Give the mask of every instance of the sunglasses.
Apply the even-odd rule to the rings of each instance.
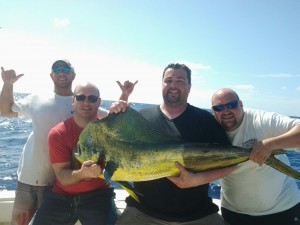
[[[92,95],[88,96],[82,95],[75,95],[75,99],[78,101],[85,101],[86,97],[90,103],[94,103],[98,101],[97,100],[100,98],[98,96]]]
[[[74,71],[73,70],[73,69],[69,67],[56,67],[52,69],[53,73],[56,75],[60,73],[61,72],[65,74],[69,74]]]
[[[212,109],[217,112],[221,112],[221,111],[225,110],[225,106],[227,109],[234,109],[238,106],[239,100],[239,99],[237,100],[232,102],[226,103],[228,104],[218,105],[212,106]]]

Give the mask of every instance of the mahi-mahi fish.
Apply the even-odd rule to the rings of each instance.
[[[91,122],[85,127],[80,136],[75,153],[75,157],[81,162],[88,160],[92,160],[98,163],[107,173],[112,181],[119,182],[134,182],[158,179],[163,177],[179,175],[179,170],[175,165],[176,161],[183,165],[188,170],[194,172],[199,172],[228,167],[249,160],[251,149],[234,146],[224,146],[216,144],[200,143],[189,142],[176,138],[165,136],[150,126],[151,125],[142,115],[132,108],[128,108],[125,112],[121,112],[117,114],[112,114],[101,120]],[[300,181],[300,173],[277,159],[274,155],[279,154],[285,154],[285,150],[277,150],[266,160],[266,164],[283,173]]]

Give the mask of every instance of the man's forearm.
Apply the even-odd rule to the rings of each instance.
[[[2,90],[0,97],[0,108],[1,114],[2,116],[11,117],[17,117],[18,115],[17,113],[12,111],[12,109],[11,109],[14,102],[13,91],[13,84],[4,84]]]

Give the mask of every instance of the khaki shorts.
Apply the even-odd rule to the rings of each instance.
[[[164,221],[154,218],[143,213],[137,209],[133,207],[126,207],[126,208],[122,214],[117,220],[117,221],[116,225],[131,225],[135,224],[142,225],[226,225],[222,218],[218,213],[214,213],[207,216],[203,218],[197,220],[185,222],[172,222]]]
[[[28,224],[38,207],[40,207],[42,203],[43,199],[43,192],[49,187],[43,186],[34,186],[22,183],[18,181],[16,190],[15,195],[15,199],[13,207],[11,224],[14,225]]]

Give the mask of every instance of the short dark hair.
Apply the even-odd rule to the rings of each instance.
[[[187,73],[188,83],[191,84],[191,71],[185,64],[175,63],[171,63],[169,64],[165,67],[165,68],[163,72],[163,76],[164,78],[165,71],[170,68],[173,69],[181,69],[183,70]]]

